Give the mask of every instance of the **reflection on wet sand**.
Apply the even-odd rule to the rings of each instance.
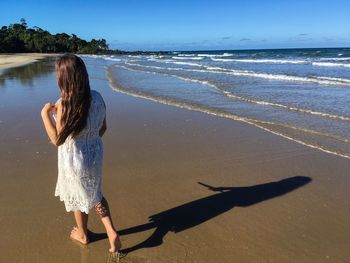
[[[13,68],[5,69],[1,75],[0,73],[0,87],[5,87],[6,81],[11,80],[19,80],[22,85],[29,86],[33,86],[33,79],[36,77],[41,77],[45,76],[54,71],[54,67],[55,57],[49,57],[44,59],[37,62],[22,66]]]

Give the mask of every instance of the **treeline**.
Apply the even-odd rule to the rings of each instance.
[[[27,25],[26,20],[22,18],[20,22],[7,26],[3,26],[0,30],[0,52],[16,53],[27,52],[52,53],[70,52],[73,53],[83,53],[94,54],[107,51],[109,49],[105,39],[95,40],[88,41],[81,39],[74,34],[70,35],[65,33],[51,34],[49,32],[38,27],[28,28]]]
[[[28,28],[26,20],[22,18],[19,23],[11,24],[8,26],[2,26],[0,30],[0,53],[20,53],[27,52],[50,53],[65,53],[63,52],[86,54],[127,54],[164,53],[168,52],[143,52],[141,51],[129,52],[118,50],[110,50],[105,39],[93,39],[89,42],[78,37],[74,34],[70,35],[63,33],[51,34],[47,31],[35,26],[32,28]]]

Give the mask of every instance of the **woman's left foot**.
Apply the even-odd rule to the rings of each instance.
[[[113,253],[117,252],[121,249],[122,245],[118,234],[114,231],[110,233],[107,233],[109,239],[110,245],[111,246],[109,250],[109,252]]]
[[[86,234],[80,232],[78,228],[77,227],[73,227],[72,232],[71,230],[70,238],[75,241],[79,241],[78,242],[84,245],[86,245],[90,242],[89,241]]]

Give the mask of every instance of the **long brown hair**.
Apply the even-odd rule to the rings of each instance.
[[[62,145],[70,134],[74,138],[85,128],[87,121],[91,100],[89,80],[87,71],[84,62],[78,56],[70,54],[66,54],[56,59],[56,70],[57,80],[61,93],[62,114],[61,121],[62,129],[58,135],[57,145]]]

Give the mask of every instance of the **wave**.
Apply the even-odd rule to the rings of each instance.
[[[331,67],[350,67],[350,64],[337,63],[329,62],[313,62],[312,65],[316,66]]]
[[[239,121],[250,124],[262,129],[270,132],[277,135],[301,144],[306,146],[320,150],[324,152],[350,159],[350,155],[332,150],[326,147],[311,143],[303,141],[300,139],[294,138],[287,134],[269,128],[269,126],[281,127],[286,129],[297,130],[304,132],[308,132],[316,135],[329,137],[329,134],[326,134],[315,131],[305,129],[301,129],[297,127],[283,125],[276,123],[248,118],[236,115],[232,113],[227,112],[211,108],[205,106],[192,103],[180,102],[168,98],[164,98],[153,95],[146,94],[142,92],[128,89],[121,86],[115,82],[111,76],[111,72],[109,68],[107,71],[107,78],[109,82],[112,89],[132,96],[147,99],[155,102],[173,106],[180,108],[201,112],[217,116]]]
[[[196,56],[203,57],[221,57],[224,55],[216,54],[199,54]]]
[[[310,61],[302,60],[284,60],[266,59],[224,59],[210,58],[214,61],[218,61],[229,62],[227,61],[233,62],[252,63],[264,63],[281,64],[306,64]]]
[[[109,57],[105,57],[102,59],[113,61],[118,61],[116,62],[121,61],[123,61],[121,59]]]
[[[345,57],[341,58],[337,57],[338,58],[331,57],[333,58],[320,58],[320,60],[325,61],[325,60],[328,61],[333,61],[331,60],[338,61],[345,61],[349,60],[350,62],[350,57]]]
[[[172,61],[167,61],[164,63],[170,63],[180,65],[187,65],[191,66],[202,67],[202,65],[200,64],[188,62],[184,62]]]
[[[204,58],[202,57],[181,57],[176,56],[172,57],[173,59],[186,60],[201,60]]]
[[[200,67],[202,67],[202,65],[197,63],[187,62],[178,61],[168,60],[152,59],[148,59],[148,61],[152,61],[162,63],[170,64],[185,65]]]
[[[199,54],[198,56],[205,57],[209,57],[212,61],[219,62],[230,62],[251,63],[256,63],[277,64],[302,64],[306,65],[310,64],[314,66],[333,67],[350,67],[350,64],[337,63],[327,62],[322,62],[306,60],[293,60],[271,59],[241,59],[223,58],[226,57],[231,57],[234,55],[227,53],[225,53],[221,55]],[[350,61],[350,58],[320,58],[320,60],[325,61]]]
[[[212,61],[221,62],[232,62],[237,61],[235,59],[231,59],[217,58],[211,58]]]
[[[179,57],[192,57],[196,56],[196,54],[178,54]]]
[[[104,55],[97,55],[91,54],[93,55],[81,55],[79,56],[83,57],[98,58],[106,60],[115,61],[122,61],[122,59],[116,58],[114,56]]]
[[[339,78],[327,77],[312,76],[306,77],[289,75],[279,74],[263,73],[245,70],[240,70],[228,69],[216,67],[206,67],[207,69],[212,70],[211,72],[219,73],[224,72],[225,74],[229,74],[237,76],[242,76],[259,78],[271,80],[299,82],[309,83],[313,83],[323,85],[331,85],[350,86],[350,79]]]
[[[280,74],[262,73],[252,71],[244,70],[224,69],[226,68],[202,66],[207,69],[204,70],[200,69],[169,68],[154,66],[149,66],[133,63],[125,62],[127,65],[164,70],[186,71],[189,72],[210,73],[215,74],[223,74],[236,76],[243,77],[247,77],[260,78],[269,80],[284,81],[298,82],[307,83],[311,83],[323,85],[340,86],[350,86],[350,79],[337,78],[327,77],[322,77],[314,76],[306,77],[287,75]]]

